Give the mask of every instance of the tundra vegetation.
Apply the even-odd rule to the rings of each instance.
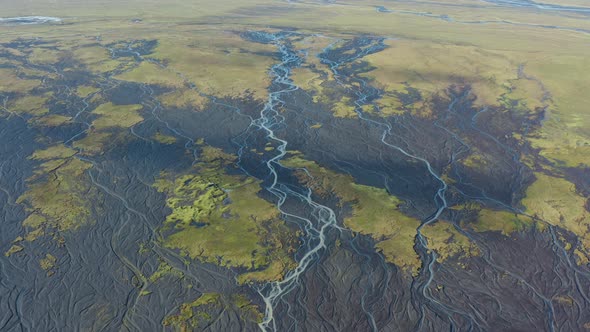
[[[590,191],[587,178],[590,173],[590,95],[584,89],[590,85],[590,19],[578,11],[562,15],[549,10],[535,10],[475,0],[452,0],[394,2],[345,0],[327,4],[322,1],[166,1],[127,1],[115,4],[112,0],[36,2],[9,0],[1,16],[43,15],[61,17],[63,23],[0,26],[0,121],[17,121],[36,138],[29,147],[5,158],[22,157],[23,185],[14,185],[7,201],[21,208],[20,232],[2,247],[8,260],[34,255],[37,267],[54,277],[63,261],[57,252],[79,233],[90,232],[103,213],[105,196],[125,206],[128,214],[158,219],[142,249],[158,262],[152,267],[120,259],[134,274],[132,281],[143,299],[170,277],[184,279],[187,272],[162,252],[187,263],[201,264],[232,273],[233,291],[199,289],[162,319],[162,325],[182,330],[206,328],[225,312],[234,312],[243,322],[260,323],[266,318],[257,292],[260,286],[281,282],[299,266],[305,228],[290,222],[268,190],[273,175],[254,172],[271,164],[310,192],[311,197],[335,209],[337,224],[347,235],[368,239],[371,248],[409,281],[427,272],[417,243],[423,236],[429,253],[436,252],[436,264],[466,272],[470,263],[490,259],[482,240],[501,238],[508,246],[519,238],[541,234],[559,245],[575,262],[573,269],[587,268],[590,257]],[[286,63],[275,42],[244,37],[253,31],[291,34],[280,43],[302,61],[288,72],[297,101],[282,99],[273,122],[289,118],[299,106],[323,117],[301,113],[300,137],[322,138],[354,124],[358,128],[401,128],[420,132],[408,140],[400,139],[400,148],[418,156],[398,168],[417,169],[425,160],[445,184],[445,211],[427,223],[433,198],[413,201],[410,196],[366,180],[333,165],[363,161],[359,153],[343,161],[329,148],[315,146],[269,162],[267,156],[282,156],[285,147],[269,143],[265,132],[255,139],[260,146],[244,146],[239,143],[245,131],[261,123],[255,121],[277,95],[274,67]],[[179,163],[153,162],[136,182],[160,201],[165,213],[161,214],[130,209],[132,185],[116,192],[126,176],[112,175],[150,153],[128,151],[141,144],[171,154]],[[369,162],[380,164],[391,150],[364,133],[345,136],[380,156]],[[494,197],[480,183],[509,187],[510,197]],[[548,1],[544,5],[589,7],[584,0]],[[353,43],[363,38],[381,43],[377,49]],[[416,138],[436,131],[445,137],[421,141]],[[289,137],[289,130],[274,123],[278,136]],[[557,303],[571,305],[571,297],[555,297]],[[329,52],[338,53],[341,63],[329,62]],[[258,159],[244,160],[245,151],[254,151]],[[399,187],[411,188],[400,175]],[[460,151],[441,156],[455,145]],[[233,112],[221,120],[222,110]],[[117,170],[102,174],[106,166]],[[362,93],[369,86],[375,94]],[[394,129],[386,134],[398,138]]]
[[[584,196],[563,175],[563,168],[586,168],[590,153],[589,120],[585,110],[589,98],[580,87],[588,83],[583,69],[588,68],[586,34],[575,31],[590,25],[576,16],[558,19],[540,12],[527,13],[501,7],[476,8],[467,12],[462,6],[449,7],[442,1],[428,6],[429,15],[416,20],[421,4],[397,4],[395,12],[375,15],[372,1],[347,6],[319,7],[305,2],[284,7],[285,14],[265,19],[265,23],[298,28],[302,32],[321,31],[293,44],[306,55],[304,64],[293,71],[293,80],[302,89],[313,95],[315,103],[328,103],[335,117],[356,117],[355,105],[351,97],[334,92],[336,79],[328,66],[317,57],[346,32],[369,33],[386,36],[385,49],[358,59],[369,69],[359,75],[384,93],[374,102],[383,117],[412,116],[433,118],[432,100],[454,85],[467,85],[477,107],[496,107],[500,112],[512,109],[534,116],[542,112],[543,125],[524,134],[513,133],[516,140],[527,142],[540,153],[534,163],[554,174],[536,173],[536,182],[531,185],[522,204],[528,214],[552,225],[559,225],[584,239],[588,236],[589,219]],[[3,34],[4,50],[15,57],[2,68],[0,91],[14,95],[5,104],[5,111],[30,117],[30,123],[37,126],[62,126],[72,122],[72,116],[50,113],[47,106],[55,96],[43,86],[42,78],[56,75],[27,65],[55,65],[67,57],[94,74],[119,80],[160,86],[168,91],[157,97],[164,107],[198,110],[206,107],[208,96],[222,97],[249,94],[264,101],[269,83],[268,69],[272,62],[273,45],[244,41],[237,32],[252,29],[257,25],[256,8],[283,8],[276,2],[215,6],[197,5],[208,10],[190,13],[191,18],[214,22],[221,14],[249,13],[239,18],[228,16],[221,25],[202,26],[178,25],[170,28],[163,25],[164,18],[181,23],[196,3],[176,3],[150,20],[136,24],[121,19],[137,14],[132,3],[105,16],[105,1],[95,1],[90,7],[101,8],[102,23],[83,19],[96,16],[89,9],[75,4],[69,6],[65,18],[72,17],[73,25],[23,27],[17,38],[38,36],[46,42],[42,47],[23,50],[9,45],[16,37],[14,33]],[[114,128],[131,128],[143,120],[141,105],[117,105],[107,101],[90,111],[95,115],[91,128],[72,145],[83,154],[101,154],[111,143],[125,140]],[[394,224],[399,241],[388,241],[393,245],[406,248],[387,248],[387,238],[377,216],[348,217],[346,224],[359,233],[372,234],[381,239],[376,246],[393,261],[398,253],[410,253],[397,258],[398,265],[416,270],[419,264],[411,249],[417,221],[408,216],[400,217]],[[526,228],[531,217],[483,209],[472,229],[479,231],[499,231],[506,235]],[[41,164],[37,173],[50,170],[65,178],[82,177],[89,164],[75,159],[56,157]],[[121,30],[136,40],[157,40],[157,46],[139,58],[114,56]],[[384,192],[372,192],[373,188],[355,187],[354,194],[341,198],[346,202],[360,201],[366,195],[395,211],[402,202]],[[486,168],[494,157],[473,148],[461,161],[467,168]],[[223,265],[256,268],[269,263],[260,257],[252,260],[246,254],[223,260]],[[52,186],[50,180],[32,185],[19,201],[40,204],[42,186]],[[102,99],[99,85],[86,83],[77,87],[75,92],[81,98]],[[74,224],[68,215],[85,219],[82,203],[62,218],[61,225]],[[194,230],[179,234],[169,241],[179,247],[186,238],[197,236]],[[153,139],[164,144],[173,144],[176,138],[157,132]],[[227,195],[253,194],[255,184],[244,184],[243,188]],[[464,25],[473,15],[486,24],[469,25],[471,33],[464,33]],[[422,97],[408,105],[400,97],[411,92]],[[15,4],[8,9],[16,15],[28,9],[25,4]],[[50,14],[60,6],[41,7],[34,11]],[[92,31],[101,39],[71,34]],[[259,250],[254,236],[250,245],[244,252]],[[58,196],[52,200],[63,203],[76,198]],[[551,198],[544,198],[544,186],[552,187]],[[546,30],[545,25],[557,21],[560,28]],[[157,7],[141,4],[146,14]],[[504,29],[509,24],[518,25],[520,29]],[[521,155],[522,162],[530,162],[530,156]],[[579,252],[588,252],[586,240]],[[197,182],[191,190],[201,192]],[[443,13],[454,20],[442,20]],[[101,29],[107,21],[111,29]]]

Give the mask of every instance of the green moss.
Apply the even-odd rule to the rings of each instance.
[[[164,107],[179,108],[187,108],[193,110],[201,110],[205,105],[207,101],[207,98],[202,96],[196,91],[192,89],[186,88],[178,88],[171,92],[162,95],[158,97]]]
[[[231,297],[232,304],[239,309],[239,312],[242,319],[252,321],[257,323],[261,323],[264,317],[264,316],[260,311],[257,305],[253,304],[245,295],[241,294],[236,294]]]
[[[47,115],[37,118],[32,119],[29,121],[35,125],[38,125],[48,127],[54,127],[62,125],[70,122],[71,121],[71,117],[55,114],[47,114]]]
[[[201,145],[202,145],[201,149],[200,160],[205,163],[211,163],[215,162],[222,163],[230,163],[236,160],[237,158],[236,156],[223,152],[223,150],[219,149],[206,145],[202,142]]]
[[[30,61],[36,64],[53,64],[59,61],[62,55],[60,51],[48,48],[38,47],[32,49],[32,51],[28,57]]]
[[[45,232],[43,228],[41,227],[36,227],[38,228],[34,228],[26,233],[25,238],[26,241],[31,242],[35,241],[36,240],[45,234]]]
[[[91,166],[91,164],[72,157],[74,151],[63,146],[55,146],[48,149],[36,151],[32,156],[33,159],[42,160],[49,158],[59,158],[44,162],[35,169],[35,174],[28,179],[28,190],[17,199],[17,203],[24,204],[26,209],[31,214],[22,222],[27,231],[24,238],[28,241],[34,241],[51,229],[56,229],[60,232],[73,230],[90,221],[90,207],[94,191],[89,184],[85,173]]]
[[[486,209],[481,209],[478,214],[477,221],[468,225],[478,232],[493,231],[501,232],[503,235],[508,236],[516,232],[520,232],[532,227],[535,223],[533,219],[527,216],[518,214],[512,212]]]
[[[333,104],[332,108],[332,112],[333,112],[335,117],[344,118],[353,118],[357,116],[354,105],[351,104],[351,99],[347,97],[342,97],[339,101]]]
[[[470,241],[466,236],[458,232],[454,227],[454,226],[446,222],[439,221],[425,226],[422,230],[422,234],[426,237],[428,244],[428,248],[435,251],[438,256],[437,261],[442,262],[451,257],[461,257],[466,258],[474,256],[478,256],[480,252],[477,246]]]
[[[114,70],[123,63],[122,62],[112,59],[107,49],[99,46],[90,46],[82,45],[81,47],[77,47],[72,50],[72,54],[75,59],[79,61],[89,70],[96,73],[103,73],[110,72]],[[83,93],[79,96],[85,97]]]
[[[208,322],[211,318],[211,316],[203,310],[209,310],[223,307],[222,296],[217,293],[205,293],[192,302],[182,304],[179,308],[178,314],[167,316],[163,321],[163,325],[175,327],[181,330],[193,330],[200,326],[200,324]]]
[[[46,256],[39,261],[40,267],[47,272],[48,275],[52,275],[54,272],[52,271],[55,267],[57,260],[54,256],[48,253],[47,252]]]
[[[177,36],[170,36],[161,39],[155,51],[150,57],[166,63],[171,72],[181,72],[189,80],[197,85],[201,91],[209,95],[226,96],[235,96],[250,92],[257,98],[262,100],[267,97],[267,89],[270,79],[266,72],[274,60],[270,57],[259,53],[276,51],[272,45],[248,42],[236,34],[227,32],[222,29],[208,29],[204,31],[195,30],[191,33]],[[195,60],[199,62],[195,66]]]
[[[91,130],[87,132],[85,137],[81,139],[74,142],[73,147],[82,151],[83,154],[87,154],[92,155],[100,154],[104,152],[106,148],[108,143],[112,143],[116,138],[114,134],[109,132],[99,132],[95,130]]]
[[[174,72],[161,67],[153,63],[144,61],[139,64],[139,66],[130,71],[128,71],[115,77],[118,79],[128,81],[151,84],[156,84],[176,88],[182,87],[184,84],[183,80]]]
[[[153,137],[153,139],[162,144],[173,144],[177,142],[177,140],[175,137],[171,136],[165,135],[159,132],[157,132]]]
[[[76,151],[62,144],[58,144],[60,145],[55,145],[43,150],[37,150],[31,155],[30,159],[40,160],[59,159],[65,159],[71,157],[76,154]]]
[[[568,295],[558,295],[560,296],[555,296],[554,295],[553,300],[562,305],[569,306],[569,307],[573,306],[575,302],[573,298]]]
[[[40,116],[45,114],[50,111],[44,106],[51,97],[50,93],[43,95],[28,95],[15,100],[9,105],[8,109],[13,112],[20,113],[24,113],[29,114],[35,116]]]
[[[119,127],[128,128],[144,120],[143,117],[138,112],[144,107],[141,105],[115,105],[111,103],[107,103],[101,105],[95,109],[92,113],[100,115],[97,119],[92,122],[93,127],[99,130],[106,128]]]
[[[248,297],[242,294],[234,294],[230,296],[224,295],[217,293],[204,293],[194,301],[180,305],[178,313],[173,315],[167,316],[163,321],[163,325],[174,327],[180,330],[197,330],[209,323],[212,319],[210,312],[229,309],[237,311],[240,319],[257,323],[262,322],[263,316],[257,305],[253,304]]]
[[[541,155],[560,164],[564,164],[570,167],[585,167],[590,166],[589,156],[590,152],[590,116],[587,111],[590,97],[581,87],[590,85],[590,77],[584,73],[590,65],[590,61],[586,55],[578,55],[568,54],[552,57],[550,61],[542,58],[527,64],[526,70],[528,74],[537,78],[551,95],[551,103],[545,116],[545,120],[542,127],[529,135],[529,139],[535,148],[540,148]]]
[[[79,86],[76,90],[77,95],[82,98],[85,98],[92,94],[97,92],[101,90],[100,89],[90,86],[84,85],[86,86]]]
[[[38,228],[47,222],[46,218],[38,214],[34,213],[31,213],[22,223],[23,227]]]
[[[174,211],[167,218],[167,223],[173,223],[175,228],[182,230],[172,235],[166,240],[166,246],[186,250],[192,258],[200,258],[205,261],[213,263],[219,262],[224,266],[252,268],[256,269],[269,264],[268,257],[268,250],[259,244],[260,239],[261,225],[256,222],[256,216],[265,211],[273,211],[275,207],[255,196],[260,189],[257,183],[245,184],[241,187],[235,188],[228,194],[208,181],[201,181],[192,176],[184,176],[176,180],[175,195],[167,200],[168,204]],[[225,207],[222,202],[227,198],[239,203]],[[203,223],[202,227],[192,226],[191,223]],[[223,217],[226,212],[229,217]]]
[[[381,251],[388,261],[409,272],[416,274],[422,263],[413,248],[416,230],[420,223],[417,219],[407,216],[400,211],[399,207],[403,202],[397,198],[389,194],[383,189],[356,184],[350,175],[339,174],[324,168],[314,162],[303,159],[296,155],[282,162],[285,166],[297,168],[304,167],[314,178],[310,179],[305,172],[298,172],[299,179],[304,182],[317,194],[323,196],[334,194],[339,198],[342,204],[350,204],[352,208],[351,215],[344,220],[346,226],[355,232],[369,235],[375,239],[377,249]]]
[[[402,104],[399,99],[399,98],[390,94],[387,94],[377,100],[376,103],[380,110],[380,113],[385,116],[397,115],[401,115],[405,113],[402,108]]]
[[[575,234],[580,237],[584,251],[590,250],[590,214],[585,207],[587,199],[577,193],[573,184],[562,178],[555,177],[546,175],[542,173],[535,173],[536,181],[527,189],[525,198],[521,202],[526,208],[526,212],[554,226],[558,226]]]
[[[198,306],[210,304],[215,304],[220,302],[220,294],[214,293],[205,293],[198,298],[198,299],[193,302],[193,305]]]
[[[0,92],[6,92],[27,93],[37,87],[41,85],[41,81],[36,79],[23,79],[17,76],[17,71],[13,69],[4,68],[0,68],[0,77],[3,77],[0,81]]]
[[[160,261],[160,263],[156,271],[150,276],[148,280],[152,283],[154,283],[166,276],[173,276],[179,278],[183,278],[184,274],[180,271],[174,268],[164,261]]]
[[[589,255],[585,252],[583,252],[579,249],[575,249],[574,252],[576,259],[577,264],[582,265],[586,265],[590,264],[590,262]]]
[[[8,257],[16,253],[20,252],[25,249],[20,245],[16,244],[13,244],[9,249],[9,250],[5,252],[5,256]]]
[[[65,230],[75,228],[89,218],[89,202],[85,197],[89,186],[83,182],[84,172],[91,167],[91,164],[75,159],[71,159],[58,169],[55,170],[51,175],[40,181],[30,184],[28,191],[18,198],[17,203],[26,203],[29,209],[51,221],[61,230]]]
[[[319,101],[318,95],[322,95],[323,88],[321,84],[323,81],[321,75],[315,72],[308,66],[304,65],[304,66],[293,69],[292,74],[292,78],[295,84],[302,89],[309,93],[314,94],[314,101]],[[313,61],[309,57],[306,62]],[[307,45],[299,45],[302,47],[309,46]],[[317,53],[321,52],[321,50],[317,50]],[[322,45],[325,47],[326,45]]]
[[[261,189],[259,182],[247,177],[227,175],[223,168],[232,163],[235,157],[209,146],[202,146],[201,161],[194,173],[173,177],[164,173],[154,184],[158,191],[165,193],[167,197],[166,202],[172,211],[166,218],[165,228],[172,231],[164,240],[164,246],[179,249],[194,259],[229,267],[239,267],[248,270],[245,275],[240,277],[241,282],[260,280],[278,280],[294,265],[288,249],[293,247],[294,236],[279,218],[279,213],[274,205],[259,197],[258,193]]]
[[[270,282],[280,280],[284,277],[285,272],[297,267],[293,260],[289,257],[284,255],[276,255],[271,261],[269,265],[263,268],[256,271],[241,273],[237,278],[238,284],[244,284],[254,282]],[[272,237],[276,239],[276,236]],[[276,241],[275,239],[272,240]]]

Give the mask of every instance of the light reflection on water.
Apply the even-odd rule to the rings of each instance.
[[[63,21],[59,18],[55,17],[35,16],[25,16],[23,17],[14,17],[0,18],[0,24],[18,24],[27,25],[36,24],[55,23],[59,23]]]

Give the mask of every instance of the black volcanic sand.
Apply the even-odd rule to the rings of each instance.
[[[235,283],[236,271],[196,261],[185,264],[185,257],[158,245],[158,229],[170,211],[152,184],[162,170],[187,171],[194,161],[194,140],[199,138],[234,155],[241,149],[263,151],[269,139],[266,132],[250,128],[250,118],[258,118],[264,102],[248,96],[212,99],[203,110],[170,109],[153,111],[154,96],[165,90],[155,86],[117,82],[111,78],[100,83],[109,88],[108,99],[115,104],[142,103],[144,120],[106,153],[88,158],[94,165],[88,172],[90,182],[100,192],[95,203],[91,224],[63,234],[66,243],[61,247],[46,236],[28,244],[24,252],[0,258],[0,331],[160,330],[163,319],[203,293],[246,294],[263,309],[258,290],[265,285],[240,286]],[[589,300],[590,270],[576,264],[555,239],[559,234],[572,237],[560,229],[522,231],[509,238],[495,234],[460,230],[480,247],[481,256],[460,260],[451,258],[441,264],[435,262],[431,276],[422,272],[415,278],[389,263],[375,250],[372,238],[332,228],[326,235],[327,249],[321,250],[292,291],[284,295],[273,311],[278,331],[460,330],[525,331],[551,330],[576,331],[590,320]],[[276,136],[288,142],[288,149],[301,151],[306,158],[334,171],[351,174],[356,182],[381,188],[409,202],[407,213],[425,221],[439,207],[433,198],[441,186],[424,165],[382,143],[384,127],[391,127],[387,141],[428,160],[437,173],[447,166],[456,182],[447,192],[448,205],[477,201],[490,207],[516,207],[533,174],[516,156],[527,147],[502,139],[507,134],[538,125],[536,120],[519,118],[517,114],[487,121],[495,113],[474,108],[468,86],[454,86],[435,102],[435,120],[406,115],[388,118],[366,115],[368,120],[334,118],[327,106],[313,103],[309,94],[299,90],[281,94],[283,120],[272,127]],[[81,122],[53,128],[37,128],[15,116],[2,115],[0,128],[0,160],[0,209],[2,217],[0,236],[3,253],[23,231],[21,223],[28,213],[14,200],[26,191],[25,179],[31,176],[36,162],[27,157],[44,145],[36,140],[39,135],[63,142],[85,128]],[[74,116],[82,104],[81,98],[65,93],[59,86],[71,86],[98,80],[88,73],[75,70],[45,88],[56,92],[55,105],[49,105],[52,113]],[[378,38],[361,37],[323,55],[329,61],[347,63],[384,47]],[[258,326],[231,309],[210,313],[217,318],[206,329],[216,331],[258,330]],[[262,180],[265,187],[273,180],[265,162],[277,154],[276,150],[263,153],[244,153],[240,162],[242,170]],[[454,161],[473,144],[481,151],[494,155],[500,168],[473,171]],[[150,52],[158,41],[123,41],[109,46],[114,57],[131,57],[138,61]],[[150,276],[163,259],[184,275],[164,277],[150,295],[141,295],[142,285],[141,275]],[[276,35],[246,34],[242,37],[253,42],[275,43],[277,37],[284,38],[285,54],[296,56],[287,39],[299,36],[286,32]],[[354,92],[340,87],[341,94],[369,103],[381,93],[367,82]],[[351,209],[339,205],[336,197],[313,197],[319,203],[336,211],[339,226]],[[279,182],[302,194],[307,191],[288,170],[279,168]],[[312,213],[305,203],[290,196],[283,210],[309,217]],[[57,257],[55,274],[48,277],[38,262],[48,250]],[[350,66],[339,72],[348,82],[359,82],[358,74],[367,68]],[[177,137],[177,143],[168,145],[149,140],[157,131]],[[441,217],[459,225],[465,216],[444,211]],[[20,40],[9,46],[25,50],[36,46],[35,42]],[[571,178],[584,180],[587,170],[571,169]],[[275,81],[268,91],[281,91],[287,87]],[[294,257],[300,260],[310,246],[308,242]],[[294,229],[300,226],[295,218],[284,218]],[[299,64],[295,61],[280,69],[286,72]],[[409,93],[407,103],[422,97]],[[261,195],[276,203],[276,198],[267,192]],[[77,65],[66,61],[59,64],[61,68]],[[80,117],[82,123],[92,120],[87,114]],[[423,250],[420,255],[428,265],[427,253]],[[322,128],[312,129],[310,125],[320,123]],[[150,249],[141,254],[140,245]],[[567,295],[572,301],[557,300]],[[419,291],[424,285],[427,297]],[[280,53],[273,55],[279,64]]]

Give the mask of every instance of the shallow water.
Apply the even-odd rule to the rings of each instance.
[[[0,18],[0,24],[15,25],[32,25],[39,24],[54,23],[58,23],[63,22],[61,18],[54,17],[36,16],[24,16],[22,17],[12,17]]]

